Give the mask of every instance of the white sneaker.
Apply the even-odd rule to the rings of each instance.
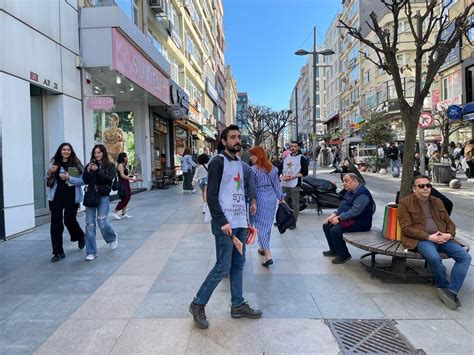
[[[95,255],[91,254],[90,254],[86,256],[85,260],[88,261],[93,261],[96,257]]]
[[[112,215],[113,219],[117,220],[121,220],[122,218],[118,213],[114,212],[112,212]]]
[[[118,244],[118,238],[116,235],[116,239],[113,242],[109,243],[110,246],[112,250],[117,248]]]
[[[124,218],[127,219],[127,218],[131,218],[134,217],[128,214],[122,214],[121,218],[124,219]]]

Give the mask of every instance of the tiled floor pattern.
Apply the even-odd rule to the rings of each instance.
[[[32,233],[0,245],[0,298],[0,317],[2,324],[0,331],[0,353],[165,353],[247,353],[251,354],[304,353],[338,354],[339,348],[324,319],[394,319],[402,332],[415,346],[429,353],[471,353],[474,349],[474,274],[470,271],[461,295],[463,306],[457,311],[452,311],[443,306],[436,296],[432,285],[385,284],[371,277],[360,265],[358,259],[362,252],[351,247],[353,259],[345,265],[334,265],[320,253],[327,248],[321,228],[322,218],[309,210],[302,213],[297,229],[281,235],[275,230],[272,236],[272,248],[275,264],[269,269],[261,267],[255,244],[247,249],[244,273],[245,299],[265,312],[261,320],[231,319],[229,313],[230,292],[228,280],[224,280],[218,287],[206,309],[210,325],[209,330],[200,330],[194,327],[187,308],[197,290],[215,261],[213,238],[208,224],[203,223],[199,196],[183,196],[178,189],[152,191],[133,196],[132,204],[133,219],[112,222],[119,235],[119,248],[110,251],[100,240],[99,258],[92,262],[84,262],[84,253],[65,241],[67,257],[59,263],[49,264],[50,244],[48,226],[39,227]]]

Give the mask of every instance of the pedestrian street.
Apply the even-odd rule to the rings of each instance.
[[[97,236],[98,258],[90,262],[84,261],[84,251],[77,248],[77,243],[70,243],[65,232],[65,259],[51,264],[49,224],[36,228],[31,232],[0,244],[0,318],[2,325],[0,332],[0,354],[141,353],[235,353],[256,354],[309,353],[338,354],[341,350],[326,321],[331,320],[360,319],[367,320],[394,320],[396,327],[414,347],[429,354],[473,352],[474,316],[474,273],[470,270],[461,292],[463,304],[456,312],[446,308],[437,297],[433,286],[429,284],[389,284],[372,278],[359,262],[362,251],[350,246],[352,260],[342,265],[335,265],[321,254],[327,247],[321,224],[329,210],[320,216],[310,209],[301,212],[297,228],[282,235],[274,228],[271,239],[274,263],[269,269],[262,266],[255,244],[247,248],[244,275],[244,295],[249,302],[263,311],[263,318],[256,320],[231,318],[229,283],[226,279],[219,285],[205,309],[210,325],[208,330],[196,329],[187,308],[215,260],[214,241],[208,224],[203,222],[200,194],[183,195],[181,186],[164,190],[153,190],[134,195],[129,210],[133,218],[111,222],[118,235],[118,249],[112,250]],[[444,260],[449,272],[453,261]],[[84,224],[84,215],[80,214],[77,221]],[[374,224],[382,225],[380,219],[374,218]]]

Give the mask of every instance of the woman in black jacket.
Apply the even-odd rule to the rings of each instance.
[[[77,157],[71,144],[67,143],[62,143],[58,148],[54,156],[50,161],[51,165],[47,172],[49,190],[48,195],[49,207],[51,211],[51,224],[50,229],[53,252],[53,256],[50,262],[57,262],[65,257],[63,246],[63,237],[64,225],[68,230],[71,242],[78,242],[78,247],[83,250],[85,243],[84,232],[77,221],[76,217],[79,205],[82,201],[82,185],[84,185],[82,178],[84,168],[78,157]]]
[[[84,182],[88,185],[87,188],[96,189],[100,195],[100,201],[98,207],[86,207],[86,229],[85,233],[86,245],[86,260],[91,261],[95,259],[97,255],[96,238],[96,219],[103,238],[113,250],[118,246],[117,235],[109,223],[107,218],[109,210],[110,200],[109,195],[111,191],[111,185],[116,173],[115,165],[109,161],[107,151],[104,145],[98,143],[92,150],[90,163],[86,165],[83,177]]]

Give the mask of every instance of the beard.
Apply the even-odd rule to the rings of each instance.
[[[236,144],[233,146],[226,146],[226,148],[229,152],[233,153],[237,153],[240,152],[241,148],[241,145],[240,144]]]

